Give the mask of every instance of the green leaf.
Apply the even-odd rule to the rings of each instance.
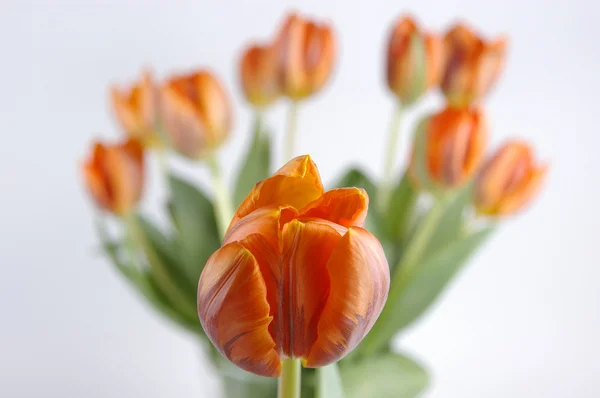
[[[317,369],[317,382],[315,398],[344,398],[344,393],[341,379],[337,364],[335,363],[328,365]]]
[[[98,232],[104,251],[112,262],[121,273],[146,299],[151,305],[170,320],[188,330],[200,336],[205,337],[204,331],[198,321],[197,317],[191,318],[187,318],[172,307],[168,300],[155,285],[148,271],[139,268],[137,264],[132,264],[122,260],[121,255],[123,251],[127,250],[126,245],[115,241],[111,241],[103,225],[98,222]]]
[[[172,220],[177,229],[177,243],[180,249],[178,255],[183,274],[187,280],[188,284],[195,290],[202,270],[210,255],[220,247],[220,241],[213,204],[200,189],[177,177],[171,175],[169,179],[171,190],[171,199],[169,203],[169,209]]]
[[[432,255],[425,258],[421,264],[404,273],[400,268],[402,288],[393,312],[394,316],[392,322],[396,331],[409,325],[421,316],[431,305],[445,289],[449,283],[479,246],[488,238],[495,228],[490,226],[461,237],[444,247],[435,251]]]
[[[415,398],[429,385],[429,379],[426,371],[418,364],[408,357],[392,353],[370,357],[360,362],[349,364],[341,368],[341,374],[346,398],[362,398],[366,397],[387,398]]]
[[[129,227],[134,237],[135,242],[143,251],[150,266],[149,274],[153,282],[160,291],[168,300],[174,308],[188,318],[192,319],[197,316],[196,303],[196,287],[191,285],[190,282],[181,272],[182,267],[174,251],[173,243],[166,238],[152,223],[140,216],[137,216],[129,220]]]
[[[257,182],[267,178],[270,174],[271,146],[270,136],[261,122],[261,117],[257,114],[253,130],[253,137],[247,152],[241,165],[235,185],[234,196],[234,202],[237,206],[243,201]]]
[[[386,213],[385,221],[387,226],[388,234],[393,241],[400,243],[404,241],[413,222],[415,205],[416,205],[419,193],[413,186],[410,180],[408,173],[405,173],[402,178],[392,192]]]

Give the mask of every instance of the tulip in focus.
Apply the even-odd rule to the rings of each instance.
[[[296,14],[291,14],[284,23],[275,42],[279,64],[279,71],[280,85],[283,93],[293,100],[300,100],[318,91],[326,83],[332,72],[335,55],[335,40],[332,30],[329,25],[325,24],[320,25],[314,22],[306,20]]]
[[[457,109],[449,107],[430,118],[426,126],[425,159],[426,169],[428,178],[443,187],[448,188],[457,187],[465,182],[474,175],[481,163],[487,140],[487,122],[482,111],[476,108],[468,109]],[[411,175],[413,179],[418,179],[416,172],[415,156],[413,155],[411,166]]]
[[[243,54],[240,65],[240,74],[242,87],[247,100],[256,107],[261,108],[268,106],[278,99],[280,95],[280,91],[278,79],[278,64],[277,55],[273,47],[269,45],[262,46],[257,45],[249,47]]]
[[[441,84],[442,90],[449,104],[456,107],[464,107],[474,103],[482,98],[489,92],[501,73],[504,65],[507,41],[504,37],[488,42],[477,36],[471,29],[464,25],[458,24],[445,35],[444,42],[444,72]]]
[[[389,40],[387,54],[387,82],[390,90],[399,97],[403,105],[410,105],[429,89],[439,84],[442,70],[442,43],[440,38],[435,34],[421,32],[412,18],[404,17],[396,23]]]
[[[98,206],[105,210],[121,215],[127,214],[140,200],[143,185],[144,171],[144,157],[142,145],[136,139],[130,139],[123,143],[115,145],[105,145],[101,143],[95,143],[91,154],[83,166],[84,177],[88,190]]]
[[[198,313],[205,331],[219,351],[240,368],[262,376],[277,377],[281,372],[281,360],[288,358],[302,358],[306,367],[320,367],[339,360],[356,346],[368,332],[379,315],[386,300],[389,287],[389,271],[387,261],[379,241],[362,227],[367,215],[368,197],[364,190],[357,188],[343,188],[324,192],[319,173],[309,156],[294,158],[271,177],[258,183],[239,207],[229,227],[221,248],[210,257],[200,278],[198,290]]]
[[[115,86],[111,87],[111,103],[115,116],[121,127],[128,135],[141,141],[144,145],[151,146],[157,145],[160,141],[156,133],[157,111],[157,93],[155,85],[149,72],[144,72],[140,80],[134,84],[131,88],[125,89]]]
[[[210,73],[206,71],[199,71],[190,74],[175,77],[168,81],[161,89],[161,115],[164,128],[172,147],[184,156],[195,159],[208,155],[227,138],[230,132],[232,121],[232,113],[230,100],[221,83]]]
[[[526,143],[519,141],[511,141],[506,144],[486,163],[476,181],[475,194],[475,204],[479,213],[487,215],[500,216],[512,214],[523,208],[538,192],[547,170],[547,166],[542,166],[535,163],[532,150]]]

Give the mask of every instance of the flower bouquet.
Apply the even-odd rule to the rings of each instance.
[[[239,67],[242,91],[255,114],[251,140],[233,184],[223,181],[217,152],[230,133],[232,112],[228,93],[215,75],[203,69],[159,82],[147,71],[131,89],[113,88],[111,98],[114,114],[127,138],[119,144],[96,143],[83,166],[83,178],[99,211],[96,221],[104,252],[130,285],[163,316],[193,334],[221,378],[225,397],[349,397],[415,397],[427,389],[428,372],[417,361],[391,348],[393,339],[426,312],[475,251],[487,240],[503,217],[518,212],[536,193],[547,170],[535,161],[530,147],[522,141],[512,139],[485,160],[489,128],[481,102],[500,75],[505,59],[506,40],[486,41],[465,25],[456,25],[442,36],[422,31],[411,17],[400,18],[392,29],[387,50],[387,84],[397,100],[381,179],[377,181],[357,167],[349,169],[326,191],[315,163],[308,155],[293,157],[299,106],[322,88],[330,77],[335,59],[336,39],[331,27],[293,14],[287,17],[273,41],[245,49]],[[171,224],[161,230],[150,217],[136,211],[144,187],[145,159],[152,154],[159,158],[168,192],[165,211]],[[429,91],[439,88],[446,99],[445,108],[423,115],[414,132],[408,165],[401,170],[394,170],[401,117]],[[264,117],[271,104],[285,97],[290,109],[283,163],[277,168],[272,159],[272,137]],[[169,171],[167,155],[180,154],[209,169],[213,178],[212,192],[207,192]]]

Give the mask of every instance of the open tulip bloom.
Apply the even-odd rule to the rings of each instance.
[[[428,373],[417,361],[393,349],[393,338],[424,315],[477,248],[483,244],[499,223],[531,204],[547,175],[548,166],[535,161],[531,145],[513,138],[489,157],[488,138],[491,132],[483,99],[500,78],[504,63],[505,38],[487,43],[465,25],[457,25],[442,37],[408,17],[398,19],[391,30],[386,61],[386,80],[396,102],[382,176],[378,182],[358,168],[345,169],[326,191],[314,161],[307,155],[293,158],[298,103],[326,90],[335,62],[335,40],[333,25],[291,14],[271,39],[249,45],[238,59],[241,90],[255,115],[251,139],[232,185],[223,180],[219,165],[219,150],[230,135],[234,111],[229,91],[215,73],[202,68],[161,80],[147,72],[130,89],[114,88],[111,93],[112,109],[124,138],[116,144],[96,143],[82,166],[83,181],[98,210],[97,225],[103,248],[113,264],[147,302],[168,319],[196,336],[222,381],[224,396],[248,398],[387,398],[414,398],[429,385]],[[171,224],[164,231],[138,212],[138,204],[143,199],[146,158],[157,154],[169,196],[164,210]],[[447,99],[443,107],[425,113],[415,128],[411,148],[405,148],[405,167],[395,170],[402,113],[414,110],[423,97],[437,90]],[[270,107],[279,100],[287,100],[290,110],[282,166],[273,175],[272,135],[265,120]],[[167,155],[180,156],[209,169],[213,181],[210,194],[170,172]]]

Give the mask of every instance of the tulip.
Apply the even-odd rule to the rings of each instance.
[[[520,141],[510,141],[500,148],[494,156],[488,160],[476,180],[475,193],[475,205],[480,214],[499,216],[513,214],[523,208],[538,192],[548,169],[547,165],[536,165],[534,159],[532,150],[527,143]]]
[[[357,345],[370,329],[382,310],[389,287],[389,269],[382,247],[376,238],[362,227],[367,214],[368,196],[364,190],[357,188],[342,188],[325,192],[316,166],[308,155],[294,158],[271,177],[258,183],[239,207],[232,220],[221,248],[210,257],[199,280],[198,295],[198,314],[205,331],[219,351],[240,368],[262,376],[276,377],[281,374],[281,360],[291,358],[302,358],[306,367],[319,367],[339,360]]]
[[[240,74],[242,87],[247,100],[253,105],[258,108],[263,108],[273,103],[280,95],[278,77],[276,52],[272,46],[262,46],[254,45],[245,50],[241,59],[240,66]]]
[[[442,68],[442,43],[440,38],[435,34],[421,32],[412,18],[404,17],[396,23],[389,40],[387,54],[387,82],[391,91],[396,94],[404,105],[410,105],[429,89],[440,83]]]
[[[91,195],[99,207],[119,215],[126,215],[139,202],[142,190],[144,174],[144,157],[142,145],[136,139],[128,139],[125,143],[114,145],[105,145],[99,142],[95,143],[90,157],[84,162],[83,167],[84,178]]]
[[[441,84],[441,88],[449,104],[459,107],[463,107],[476,102],[485,96],[490,90],[499,76],[503,68],[507,44],[507,40],[503,37],[491,42],[486,42],[466,26],[458,24],[445,35],[444,42],[444,72]]]
[[[332,30],[328,24],[320,25],[314,22],[306,20],[295,14],[291,14],[285,21],[279,33],[275,43],[279,65],[280,85],[283,93],[293,100],[300,100],[318,91],[327,81],[332,71],[335,54],[335,41]]]
[[[144,72],[140,80],[134,84],[131,88],[125,89],[115,86],[111,87],[111,100],[112,106],[115,116],[121,127],[128,135],[141,141],[144,145],[153,146],[159,144],[160,140],[156,134],[157,104],[157,95],[156,88],[151,75],[149,72]]]
[[[481,163],[487,140],[487,123],[483,112],[477,108],[467,109],[448,108],[431,117],[425,126],[425,164],[428,179],[445,188],[452,188],[462,184],[474,175]],[[414,181],[420,184],[416,169],[416,158],[413,151],[410,174]]]
[[[212,74],[206,71],[199,71],[187,75],[177,76],[168,81],[161,89],[161,113],[163,125],[172,147],[185,156],[196,159],[209,154],[225,140],[229,134],[232,122],[232,111],[229,97],[220,83]]]

